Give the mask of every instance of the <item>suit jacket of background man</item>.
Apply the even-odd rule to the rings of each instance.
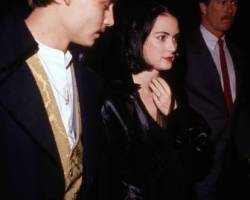
[[[24,22],[15,17],[5,17],[9,20],[0,22],[1,26],[0,41],[0,53],[1,57],[0,64],[0,148],[1,160],[0,181],[3,185],[0,195],[12,200],[19,199],[32,200],[63,199],[64,189],[64,176],[59,156],[53,136],[52,130],[37,86],[35,80],[25,62],[25,60],[36,52],[38,47],[34,39],[27,28]],[[84,151],[84,166],[83,189],[81,192],[82,196],[101,195],[95,189],[99,188],[100,179],[96,176],[101,173],[98,167],[103,170],[104,164],[101,160],[102,157],[100,149],[102,140],[98,127],[99,115],[98,105],[100,90],[100,80],[92,71],[80,65],[79,60],[73,59],[75,69],[81,112],[81,118],[83,133],[82,139]]]
[[[211,137],[214,142],[225,139],[225,129],[227,129],[228,123],[230,119],[230,115],[228,114],[220,79],[217,69],[212,57],[199,29],[195,31],[185,39],[186,67],[186,88],[189,101],[190,105],[204,117],[207,121],[209,125],[212,129],[212,133]],[[226,39],[226,42],[230,52],[234,65],[236,80],[236,97],[232,114],[235,112],[235,108],[237,104],[241,86],[241,79],[244,68],[243,67],[244,65],[241,52],[239,51],[238,47]]]
[[[197,29],[185,39],[186,72],[185,73],[186,79],[185,81],[187,94],[190,105],[205,118],[211,129],[211,138],[216,149],[215,152],[215,159],[222,164],[217,164],[216,168],[218,177],[214,180],[214,175],[210,177],[208,181],[214,181],[218,178],[228,180],[232,170],[230,166],[235,160],[235,135],[238,135],[237,131],[232,132],[237,116],[237,112],[239,105],[239,96],[242,91],[243,79],[246,64],[244,56],[237,45],[231,42],[226,37],[226,42],[233,61],[235,71],[236,83],[236,98],[234,104],[232,113],[228,114],[220,79],[217,69],[212,57],[199,29]],[[224,169],[221,173],[217,166],[224,166]],[[220,194],[223,188],[218,190]],[[233,186],[235,184],[231,179]],[[224,182],[221,187],[224,187]]]

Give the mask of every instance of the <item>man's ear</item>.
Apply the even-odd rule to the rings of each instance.
[[[204,3],[199,3],[200,10],[202,15],[205,15],[207,11],[207,5]]]

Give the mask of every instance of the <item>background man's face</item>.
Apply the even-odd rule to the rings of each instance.
[[[202,12],[202,20],[205,24],[205,26],[209,26],[209,30],[216,33],[217,32],[221,34],[224,34],[231,26],[234,20],[235,15],[237,10],[237,1],[235,0],[210,0],[210,4],[206,5],[203,3],[199,4]]]

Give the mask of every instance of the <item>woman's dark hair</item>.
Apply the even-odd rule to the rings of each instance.
[[[121,27],[123,29],[121,35],[122,35],[121,40],[121,47],[122,61],[125,66],[129,67],[130,72],[134,74],[141,72],[147,69],[148,66],[145,61],[143,57],[143,45],[146,39],[150,33],[152,29],[157,17],[163,14],[170,14],[176,16],[172,10],[170,12],[170,7],[165,4],[153,1],[147,1],[141,4],[133,5],[133,10],[130,10],[129,16],[127,16],[125,21]]]

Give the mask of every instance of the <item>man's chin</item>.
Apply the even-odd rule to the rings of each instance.
[[[232,25],[233,21],[231,20],[225,20],[223,23],[222,28],[225,32],[226,31],[230,29]]]
[[[93,36],[88,38],[89,39],[82,40],[80,44],[81,45],[85,47],[92,47],[95,43],[100,37],[101,34],[97,33],[99,34],[94,34]]]
[[[81,45],[85,47],[92,47],[94,45],[95,41],[95,39],[91,39],[93,40],[90,40],[82,42],[82,44]]]

